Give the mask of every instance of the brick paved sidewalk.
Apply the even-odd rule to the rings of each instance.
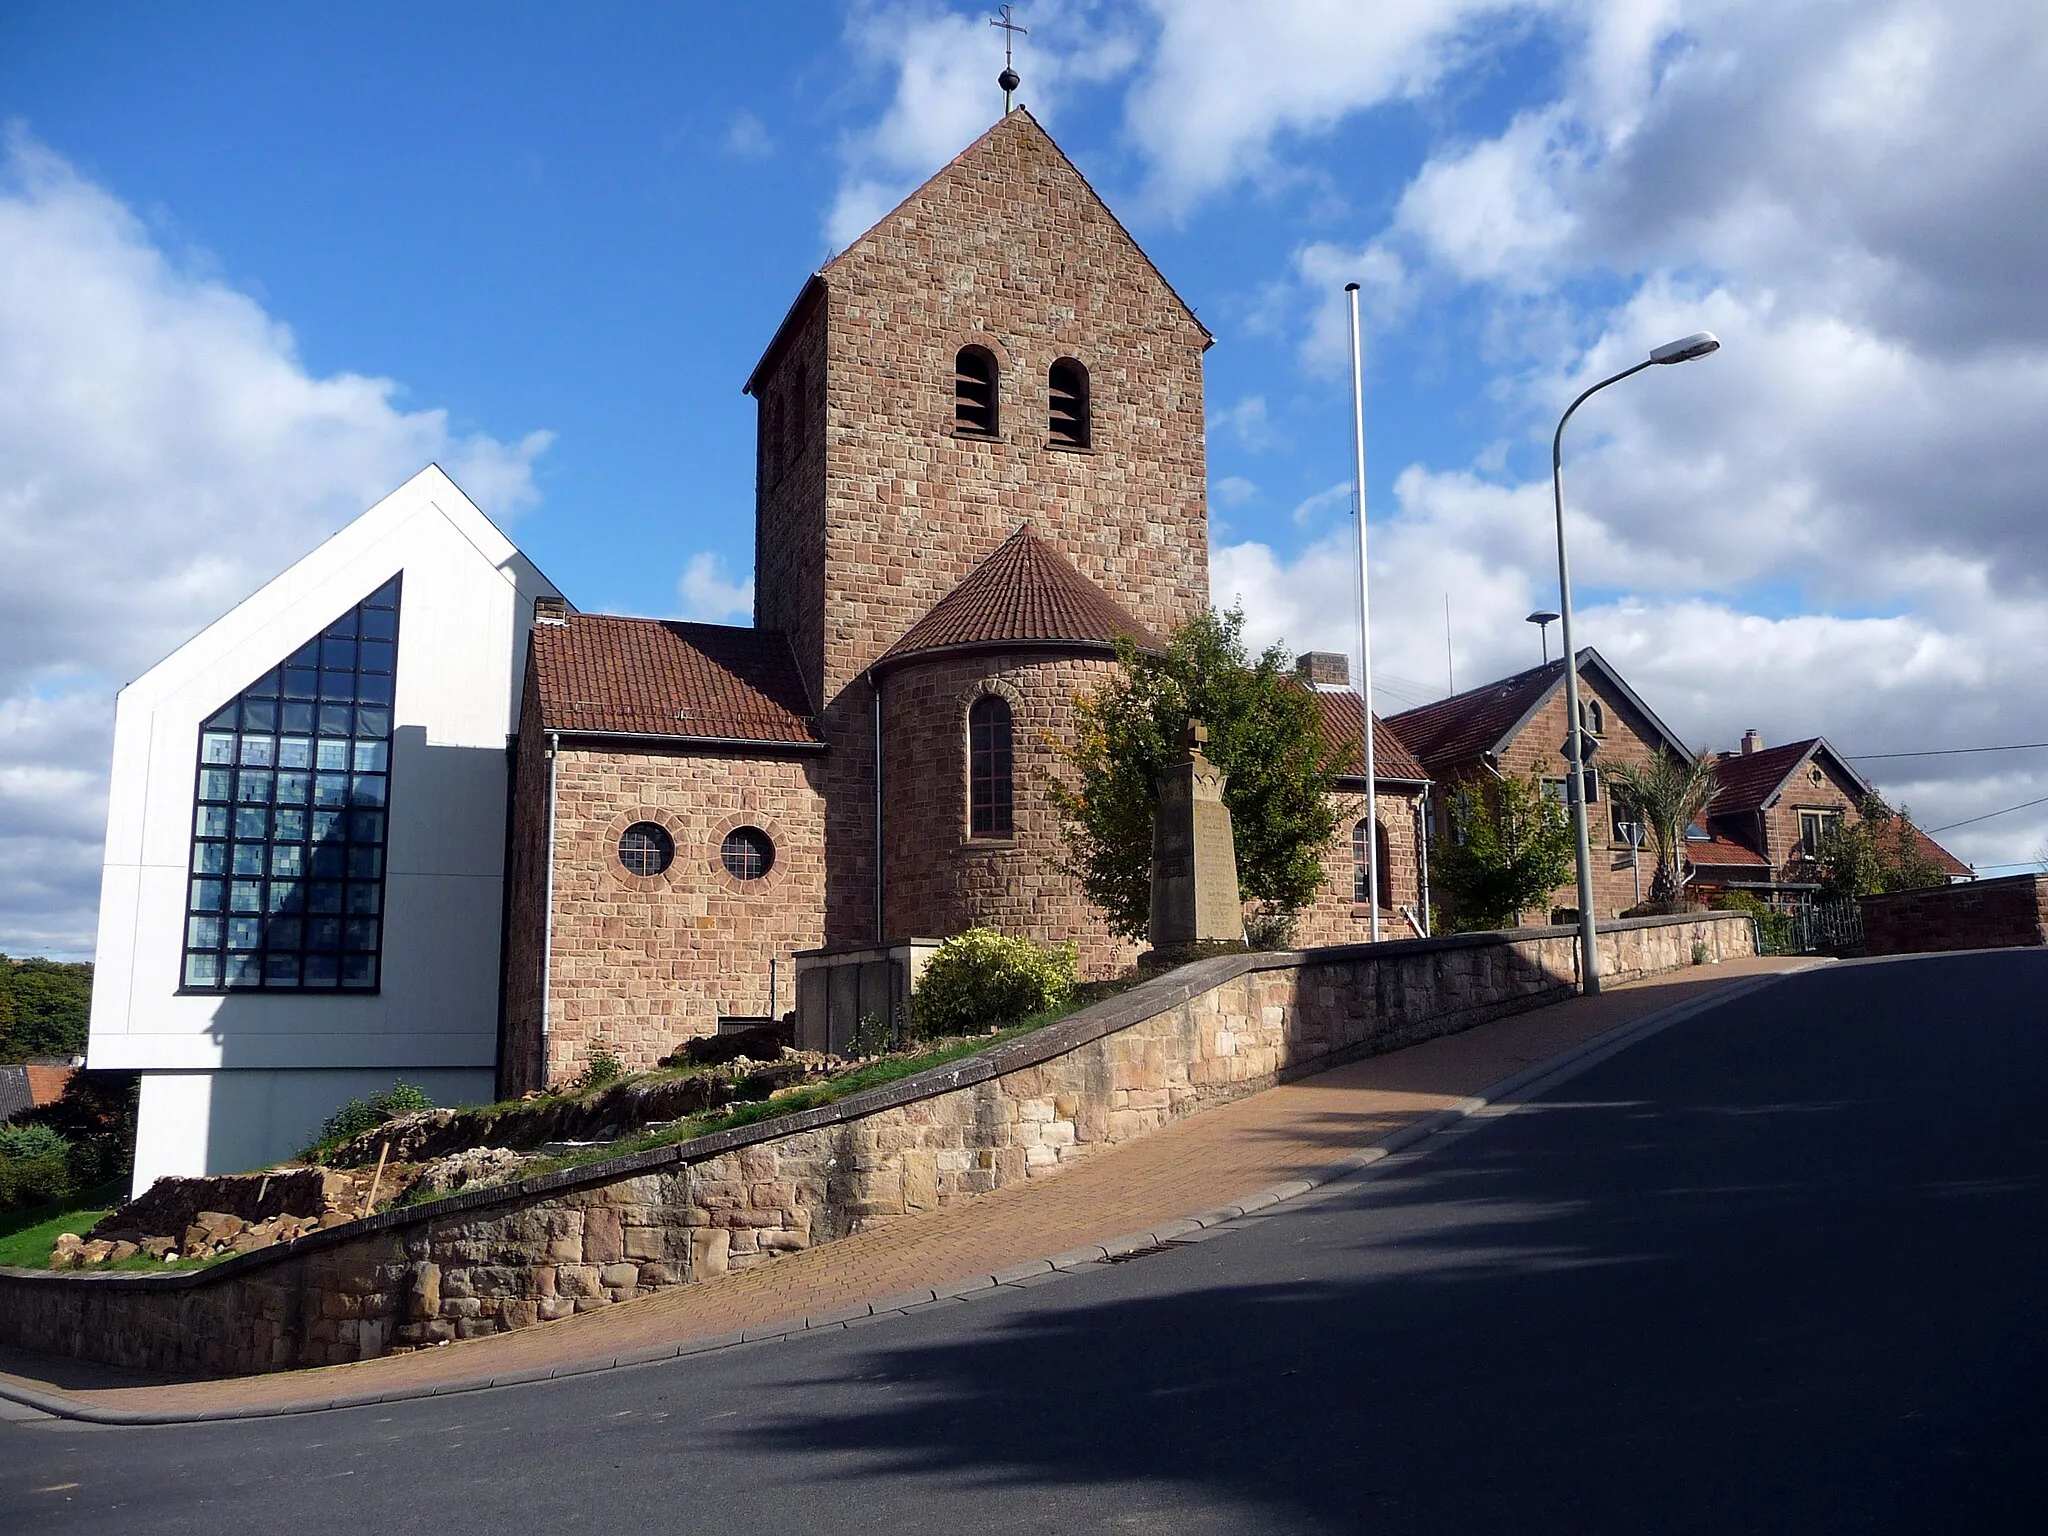
[[[1761,957],[1646,979],[1339,1068],[1202,1112],[1139,1141],[1103,1151],[1043,1177],[943,1209],[909,1216],[767,1265],[521,1331],[368,1362],[245,1378],[179,1383],[21,1352],[0,1353],[0,1381],[107,1409],[177,1413],[284,1407],[360,1394],[413,1392],[486,1378],[605,1362],[619,1355],[811,1317],[965,1279],[1163,1224],[1317,1172],[1413,1122],[1591,1038],[1744,978],[1810,963]]]

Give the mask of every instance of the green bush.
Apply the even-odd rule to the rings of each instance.
[[[960,1035],[994,1025],[1011,1023],[1062,1005],[1074,992],[1077,955],[1073,944],[1046,947],[977,927],[942,943],[929,962],[912,1000],[915,1027],[921,1036]]]
[[[604,1044],[600,1042],[595,1044],[587,1056],[584,1069],[570,1086],[578,1091],[607,1087],[617,1082],[627,1074],[624,1062]]]
[[[315,1145],[333,1145],[377,1127],[397,1115],[434,1107],[432,1100],[422,1088],[402,1081],[395,1081],[391,1088],[365,1099],[357,1097],[346,1102],[323,1122]]]
[[[61,1199],[70,1192],[72,1186],[67,1159],[62,1152],[33,1157],[16,1157],[0,1155],[0,1211],[12,1211],[35,1207]]]
[[[1756,923],[1759,948],[1762,953],[1783,953],[1791,942],[1791,919],[1789,914],[1773,909],[1762,899],[1747,891],[1728,891],[1716,899],[1719,910],[1742,912],[1751,917]]]
[[[31,1124],[0,1127],[0,1156],[19,1160],[67,1156],[71,1150],[71,1143],[58,1132],[45,1125]]]

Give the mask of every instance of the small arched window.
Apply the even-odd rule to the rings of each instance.
[[[1081,363],[1065,357],[1052,364],[1048,376],[1049,398],[1049,436],[1052,443],[1063,446],[1085,448],[1091,443],[1091,420],[1088,375]]]
[[[1014,831],[1013,751],[1013,717],[1009,703],[999,695],[989,694],[978,699],[969,711],[969,775],[970,831],[971,837],[1010,838]]]
[[[954,382],[955,392],[955,428],[960,432],[993,437],[998,430],[997,367],[993,354],[983,347],[968,346],[957,353]]]
[[[1383,826],[1376,840],[1370,837],[1371,824],[1361,818],[1353,827],[1354,903],[1362,905],[1370,902],[1372,894],[1369,885],[1367,860],[1376,853],[1378,868],[1379,904],[1383,909],[1393,906],[1390,857]]]
[[[1584,728],[1590,735],[1599,736],[1604,735],[1605,723],[1604,708],[1597,699],[1585,699],[1580,706]]]

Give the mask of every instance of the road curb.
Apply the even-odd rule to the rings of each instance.
[[[270,1418],[385,1404],[589,1375],[859,1324],[1027,1284],[1158,1249],[1199,1241],[1247,1218],[1263,1219],[1278,1207],[1329,1198],[1350,1184],[1382,1174],[1391,1159],[1446,1132],[1476,1130],[1485,1111],[1509,1112],[1650,1036],[1816,966],[1808,965],[1734,981],[1705,997],[1676,1003],[1614,1028],[1523,1069],[1443,1109],[1409,1123],[1304,1177],[1269,1187],[1227,1205],[996,1271],[833,1311],[626,1353],[381,1392],[369,1391],[283,1404],[196,1410],[122,1410],[83,1403],[70,1394],[45,1392],[0,1379],[0,1399],[53,1417],[120,1428]]]

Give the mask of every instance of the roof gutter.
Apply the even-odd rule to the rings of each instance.
[[[777,739],[694,736],[669,733],[584,729],[571,726],[549,731],[550,739],[565,736],[582,739],[648,741],[705,747],[771,749],[781,751],[823,753],[828,749],[823,741],[793,741]]]

